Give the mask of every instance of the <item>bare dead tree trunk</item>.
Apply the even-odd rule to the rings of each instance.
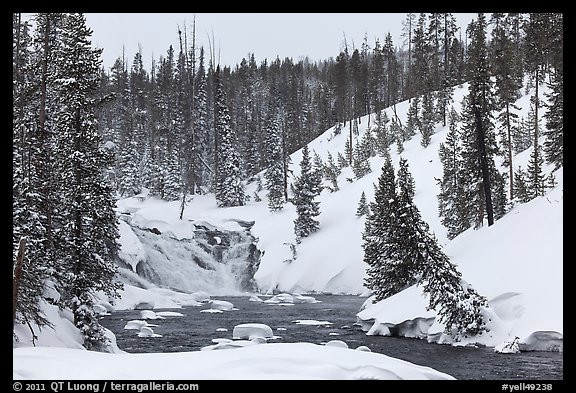
[[[22,267],[24,259],[25,252],[26,238],[22,236],[19,242],[19,247],[13,274],[13,326],[14,328],[16,317],[16,313],[18,302],[18,297],[21,275]]]

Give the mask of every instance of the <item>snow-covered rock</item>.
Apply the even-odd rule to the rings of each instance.
[[[256,295],[251,295],[249,299],[249,301],[258,302],[263,302],[263,300]]]
[[[244,324],[236,325],[233,330],[233,339],[251,339],[256,337],[260,337],[265,339],[273,337],[273,331],[268,325],[260,323],[248,323]]]
[[[143,326],[142,328],[141,326],[139,333],[138,332],[138,337],[154,337],[152,338],[162,337],[162,335],[156,334],[150,326]]]
[[[293,299],[293,303],[316,303],[321,302],[311,296],[307,296],[298,294],[294,294],[293,296],[292,294]]]
[[[170,311],[159,311],[161,312],[156,312],[156,315],[160,317],[182,317],[185,315],[183,314],[178,312]]]
[[[209,300],[212,309],[217,310],[225,311],[229,311],[233,309],[234,307],[233,303],[227,301],[221,300]]]
[[[342,348],[349,348],[347,344],[343,341],[339,340],[332,340],[325,343],[326,346]]]
[[[146,321],[142,320],[130,320],[125,324],[124,329],[127,330],[139,330],[143,327],[150,326],[156,326],[154,325],[148,324]]]
[[[151,310],[142,310],[140,313],[141,318],[144,319],[156,320],[157,319],[165,319],[165,317],[157,314],[157,313]]]

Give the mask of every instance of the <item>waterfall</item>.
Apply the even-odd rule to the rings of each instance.
[[[189,293],[203,291],[213,295],[232,295],[257,289],[253,278],[260,260],[260,252],[256,246],[256,240],[249,231],[254,222],[237,221],[242,229],[232,230],[220,228],[206,222],[191,222],[192,234],[190,238],[178,237],[168,230],[161,231],[154,227],[137,225],[129,215],[122,214],[121,218],[127,225],[121,225],[121,249],[138,249],[138,259],[131,258],[121,251],[119,265],[134,271],[141,277],[159,286]]]

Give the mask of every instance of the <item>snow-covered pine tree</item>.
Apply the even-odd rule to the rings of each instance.
[[[49,215],[51,207],[50,171],[51,161],[44,160],[53,150],[49,139],[45,139],[47,132],[45,96],[47,72],[38,73],[36,65],[38,61],[41,70],[47,66],[49,49],[47,39],[50,28],[45,22],[51,17],[44,13],[37,16],[37,28],[40,38],[33,49],[31,45],[30,24],[21,20],[21,14],[13,14],[13,120],[12,159],[13,187],[12,201],[13,205],[13,231],[12,235],[13,253],[13,323],[35,324],[40,327],[50,325],[40,307],[45,281],[49,276],[48,272],[52,265],[53,246],[48,239],[51,235],[47,229],[50,224]],[[21,265],[18,262],[19,243],[22,239],[26,243]],[[44,110],[44,122],[39,122],[39,114]],[[40,102],[44,99],[44,105]]]
[[[462,137],[463,145],[462,151],[464,183],[467,187],[467,201],[475,208],[476,212],[473,223],[477,227],[482,226],[486,218],[490,227],[494,222],[493,194],[499,189],[492,182],[498,177],[494,174],[497,170],[494,159],[499,152],[493,122],[493,113],[495,106],[493,87],[490,71],[486,38],[486,22],[484,14],[479,13],[478,18],[469,24],[469,32],[471,39],[468,54],[468,77],[470,81],[469,93],[464,99],[463,109],[461,115],[463,119],[463,133]],[[499,201],[506,197],[499,196]]]
[[[213,182],[213,173],[211,169],[214,165],[214,150],[213,152],[214,141],[213,128],[211,127],[207,94],[207,86],[206,75],[204,65],[204,50],[201,46],[200,51],[198,69],[196,73],[196,84],[194,102],[194,121],[196,137],[194,141],[195,145],[196,159],[196,171],[198,178],[198,185],[209,188]]]
[[[314,200],[319,194],[319,186],[315,177],[310,160],[310,156],[308,147],[306,144],[302,149],[302,159],[300,163],[300,174],[295,180],[293,185],[294,193],[293,203],[295,204],[298,216],[294,221],[294,230],[296,237],[296,243],[301,243],[302,238],[307,237],[312,233],[319,229],[319,222],[315,219],[320,213],[319,202]]]
[[[374,133],[375,147],[376,153],[382,157],[384,157],[390,146],[394,140],[394,135],[390,134],[387,125],[390,120],[385,110],[381,110],[376,112],[375,116],[374,125]]]
[[[346,161],[347,165],[345,166],[352,166],[353,164],[353,147],[350,142],[350,139],[347,138],[345,144],[344,150],[344,154]]]
[[[366,216],[370,213],[369,206],[367,202],[365,192],[363,191],[360,198],[357,209],[356,214],[357,217]]]
[[[548,102],[547,107],[547,111],[544,115],[546,122],[546,129],[543,133],[545,137],[544,146],[544,151],[547,161],[554,164],[556,170],[563,165],[563,75],[563,69],[560,68],[555,70],[552,76],[551,88],[551,92],[547,94]]]
[[[325,163],[323,169],[325,178],[331,183],[331,187],[327,187],[331,192],[335,192],[339,190],[337,178],[340,174],[341,170],[334,162],[333,156],[329,151],[326,165]]]
[[[338,166],[338,167],[340,170],[348,166],[349,166],[349,164],[347,160],[343,154],[341,153],[343,152],[338,152],[337,158]]]
[[[121,198],[130,197],[140,193],[141,189],[140,180],[138,176],[139,174],[139,167],[137,162],[138,154],[136,147],[136,140],[127,137],[121,145],[118,160],[118,170],[119,174],[118,179],[118,192]]]
[[[216,70],[216,84],[217,88],[215,102],[215,128],[217,144],[216,154],[215,187],[216,200],[219,207],[243,206],[246,201],[246,197],[241,177],[242,171],[242,167],[241,158],[236,145],[236,139],[230,123],[230,115],[226,101],[226,97],[220,74],[220,67],[218,66]]]
[[[361,141],[357,141],[354,148],[352,169],[356,178],[359,179],[371,172],[371,169],[369,160],[369,152],[366,151],[365,146]]]
[[[75,325],[83,335],[85,348],[97,349],[108,340],[93,309],[95,292],[100,291],[114,298],[121,285],[115,282],[116,266],[113,259],[117,251],[118,226],[114,208],[115,204],[109,184],[103,180],[103,171],[107,164],[96,127],[94,114],[95,102],[92,96],[98,86],[101,49],[92,49],[90,39],[92,32],[87,26],[83,14],[66,14],[63,21],[61,35],[61,47],[55,55],[58,71],[54,81],[57,90],[59,109],[56,115],[59,139],[58,169],[61,175],[61,205],[62,217],[60,238],[61,256],[60,264],[68,271],[68,281],[62,283],[65,292],[62,296],[66,304],[72,309]]]
[[[410,101],[407,117],[406,124],[403,130],[403,141],[408,140],[413,136],[420,130],[420,122],[419,113],[420,101],[419,97],[413,97]]]
[[[520,167],[518,167],[514,174],[514,200],[515,200],[521,203],[525,203],[531,200],[531,195],[528,190],[528,187],[526,183],[526,179],[527,175],[525,171]]]
[[[397,277],[395,267],[399,259],[399,251],[396,244],[392,241],[394,230],[393,224],[397,217],[398,203],[396,193],[395,175],[391,160],[387,158],[384,163],[381,174],[375,187],[374,201],[370,203],[370,211],[365,222],[365,229],[362,235],[364,252],[363,261],[369,266],[364,284],[367,288],[372,290],[376,301],[386,298],[415,283],[412,277],[407,282],[405,277],[401,278]]]
[[[531,200],[532,199],[545,194],[545,177],[542,168],[544,162],[542,146],[538,144],[539,145],[534,146],[531,152],[529,161],[527,166],[526,183]]]
[[[443,171],[442,178],[438,180],[440,191],[438,198],[439,215],[443,226],[447,228],[447,235],[450,240],[471,226],[472,212],[471,207],[466,201],[461,175],[462,167],[461,153],[462,145],[461,136],[458,128],[458,124],[460,117],[452,106],[448,114],[448,118],[449,130],[444,142],[441,143],[439,149],[439,157],[443,167]]]
[[[165,156],[165,162],[163,166],[163,188],[162,199],[169,201],[174,201],[180,199],[182,196],[182,177],[180,167],[177,156],[173,155]]]
[[[284,197],[284,179],[282,143],[282,138],[278,124],[277,111],[274,102],[275,98],[269,103],[268,117],[265,132],[265,138],[264,142],[265,148],[265,155],[264,160],[266,163],[267,168],[264,175],[266,181],[268,204],[270,211],[278,211],[282,209],[285,202]]]
[[[316,195],[320,195],[321,191],[323,190],[324,170],[324,164],[322,159],[318,153],[314,151],[312,167],[312,176],[314,188],[313,191]]]
[[[510,110],[511,108],[518,109],[513,103],[519,98],[522,85],[522,74],[517,71],[514,56],[515,49],[513,45],[511,26],[511,17],[504,18],[504,14],[500,13],[493,13],[491,19],[493,25],[492,34],[492,43],[490,47],[491,53],[491,66],[494,74],[497,106],[501,111],[497,118],[498,122],[502,127],[498,127],[500,139],[500,145],[505,154],[503,156],[503,165],[507,166],[509,171],[508,182],[510,185],[510,198],[513,199],[513,151],[512,136],[515,132],[514,126],[518,115]]]
[[[401,157],[397,177],[397,188],[390,182],[376,189],[372,212],[366,221],[366,230],[364,236],[365,261],[369,264],[367,284],[374,292],[377,301],[392,295],[413,284],[422,285],[423,292],[429,296],[428,309],[436,309],[439,321],[445,323],[445,332],[451,335],[458,341],[462,336],[480,334],[486,328],[480,308],[487,306],[487,300],[461,279],[461,274],[442,251],[434,235],[430,232],[428,224],[422,220],[420,213],[413,200],[415,183],[409,171],[407,161]],[[392,205],[395,209],[394,213],[377,220],[378,209],[389,209]],[[381,179],[387,171],[389,177],[391,168],[384,168]],[[390,195],[384,195],[381,190],[387,188]]]
[[[417,279],[417,283],[423,287],[423,292],[429,296],[429,304],[426,308],[436,310],[439,321],[445,324],[445,333],[453,336],[456,340],[471,335],[481,334],[485,329],[485,322],[482,315],[481,309],[488,306],[486,298],[480,295],[467,283],[461,279],[461,274],[441,249],[435,236],[430,232],[428,224],[422,219],[419,211],[413,201],[414,193],[414,181],[408,169],[407,161],[401,158],[398,174],[398,191],[400,228],[403,233],[397,233],[403,242],[406,271]]]
[[[420,122],[421,144],[424,148],[428,146],[431,140],[431,137],[434,131],[435,121],[435,109],[434,109],[432,93],[427,92],[423,95],[422,102],[422,107],[421,111]]]

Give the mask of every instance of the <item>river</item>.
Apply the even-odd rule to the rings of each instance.
[[[417,364],[431,367],[459,379],[472,380],[527,380],[538,381],[563,379],[563,353],[551,352],[523,352],[519,354],[497,354],[490,348],[468,348],[428,343],[424,340],[418,339],[376,336],[367,336],[356,324],[356,315],[366,298],[346,295],[313,295],[320,303],[304,303],[285,306],[250,301],[247,296],[210,297],[214,300],[225,300],[231,302],[238,309],[219,313],[200,312],[211,307],[207,304],[199,307],[185,307],[181,309],[159,310],[154,311],[174,311],[182,313],[184,317],[168,317],[164,319],[147,321],[158,326],[153,331],[163,337],[138,338],[136,330],[123,330],[127,321],[141,318],[138,310],[118,311],[102,319],[101,323],[116,335],[118,347],[129,353],[198,351],[202,347],[212,345],[214,338],[231,338],[234,326],[244,323],[263,323],[269,325],[278,337],[275,342],[309,342],[321,344],[331,340],[345,341],[351,349],[363,345],[374,351]],[[308,320],[329,321],[330,325],[316,325],[296,324],[295,320]]]

